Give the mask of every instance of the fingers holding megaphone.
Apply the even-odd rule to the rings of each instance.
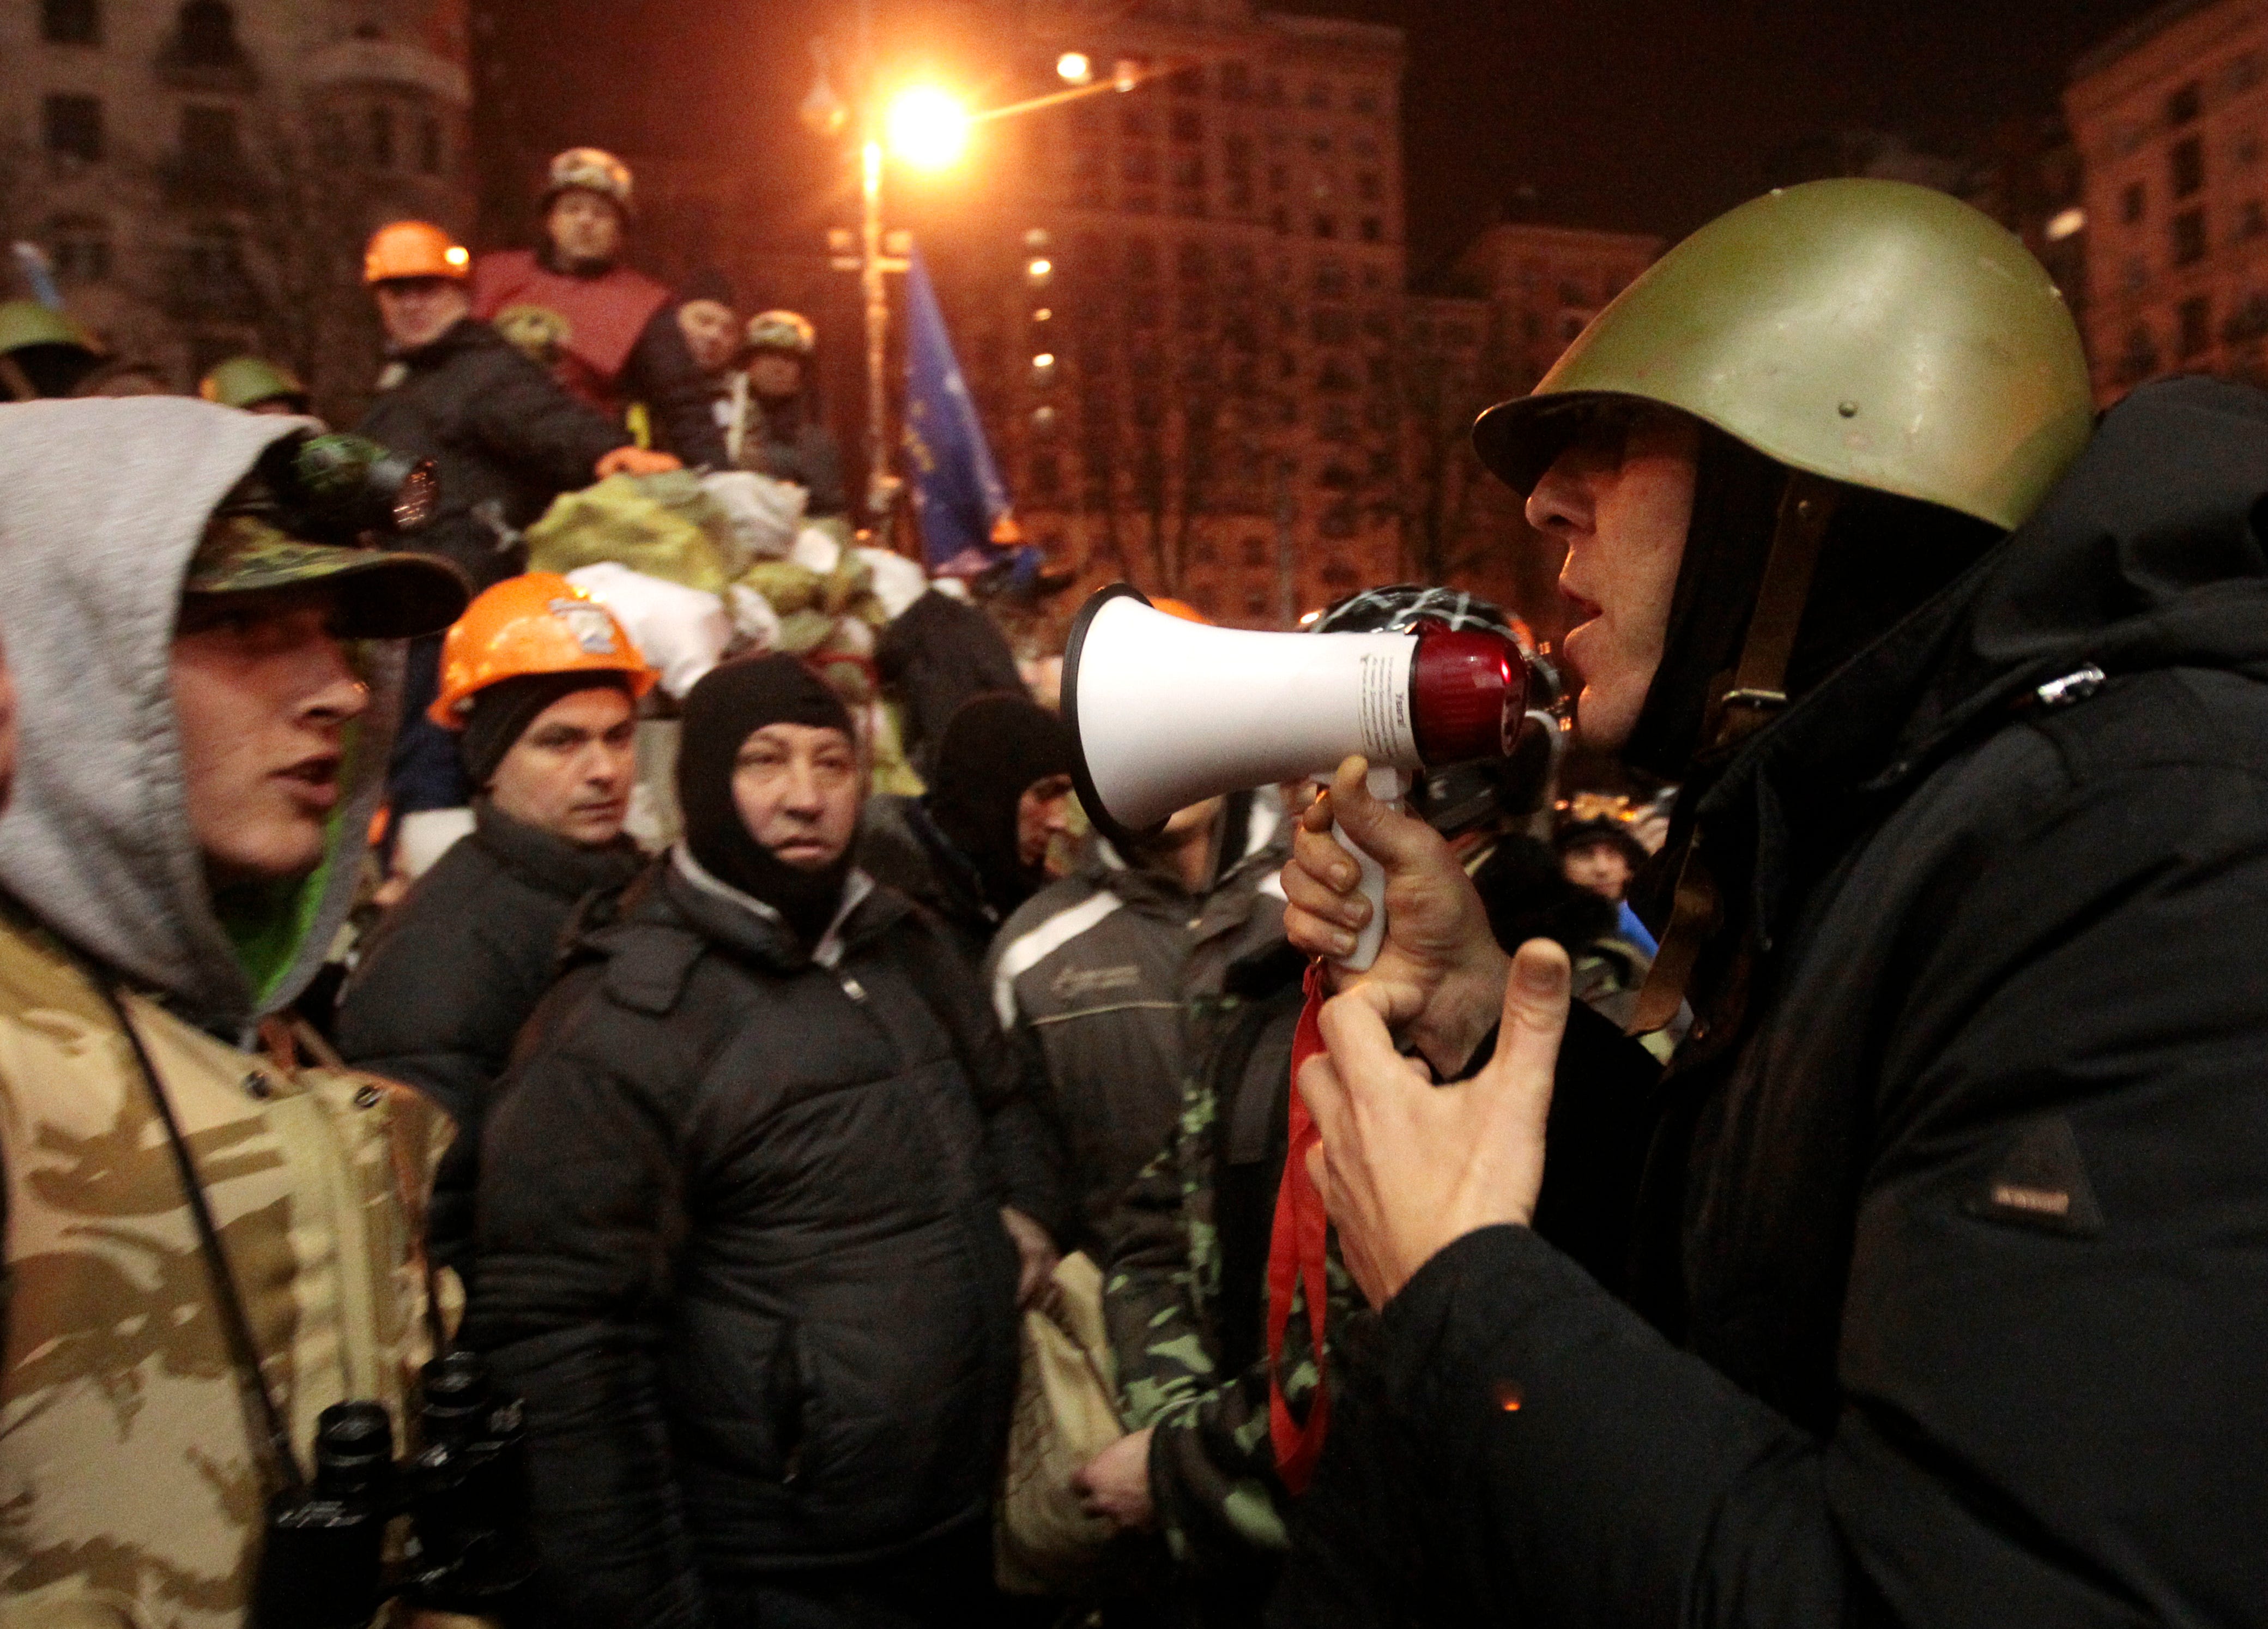
[[[1478,892],[1439,833],[1373,792],[1369,766],[1359,755],[1343,761],[1326,792],[1304,813],[1284,875],[1286,932],[1296,949],[1337,964],[1353,960],[1379,914],[1379,898],[1364,896],[1364,858],[1374,864],[1383,900],[1384,925],[1374,958],[1359,972],[1340,965],[1330,975],[1336,989],[1361,982],[1377,985],[1388,1024],[1407,1036],[1444,1073],[1461,1071],[1500,1012],[1509,962],[1493,938]]]

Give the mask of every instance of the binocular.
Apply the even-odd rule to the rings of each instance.
[[[270,1500],[251,1621],[254,1629],[367,1629],[387,1602],[399,1598],[413,1609],[479,1617],[497,1615],[513,1604],[535,1573],[535,1555],[526,1530],[528,1495],[526,1432],[520,1401],[495,1394],[484,1360],[460,1351],[423,1366],[421,1377],[422,1452],[397,1465],[389,1415],[378,1402],[351,1400],[328,1407],[319,1418],[313,1483]],[[409,1531],[398,1556],[388,1558],[387,1531],[403,1515]]]

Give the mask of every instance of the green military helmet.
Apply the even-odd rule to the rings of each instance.
[[[2074,322],[2044,269],[2014,237],[1981,212],[1941,193],[1901,181],[1830,179],[1777,191],[1722,216],[1669,251],[1596,317],[1528,396],[1491,407],[1476,423],[1473,439],[1484,464],[1520,491],[1529,491],[1566,441],[1571,407],[1603,399],[1639,399],[1682,409],[1780,463],[1838,482],[1917,498],[2013,530],[2032,514],[2089,437],[2094,416],[2088,374]]]
[[[0,401],[32,397],[61,397],[68,395],[99,365],[104,353],[101,345],[67,314],[30,299],[0,303]]]
[[[284,402],[296,410],[305,410],[310,398],[306,387],[290,369],[248,353],[231,357],[216,365],[199,383],[198,393],[205,401],[248,410],[264,403]]]
[[[58,345],[74,348],[93,357],[100,355],[100,346],[69,315],[33,300],[25,299],[0,303],[0,354],[41,345]]]

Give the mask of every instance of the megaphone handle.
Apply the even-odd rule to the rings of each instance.
[[[1336,964],[1350,972],[1366,971],[1373,965],[1381,948],[1386,926],[1385,881],[1382,865],[1352,840],[1342,825],[1334,821],[1333,837],[1356,859],[1359,873],[1359,891],[1371,903],[1371,915],[1358,935],[1354,951]],[[1370,770],[1366,785],[1373,796],[1398,807],[1407,791],[1409,781],[1402,771],[1389,767]]]

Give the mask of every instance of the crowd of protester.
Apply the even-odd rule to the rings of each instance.
[[[1524,652],[1530,698],[1501,759],[1432,767],[1389,809],[1359,775],[1207,797],[1136,838],[1089,829],[1073,728],[967,593],[931,584],[850,638],[850,550],[828,544],[826,608],[750,615],[689,668],[583,581],[529,567],[526,531],[595,484],[731,470],[794,489],[796,514],[848,527],[841,463],[811,393],[812,327],[707,276],[676,294],[623,264],[631,181],[608,154],[577,148],[554,162],[541,246],[476,260],[424,222],[381,229],[364,262],[388,354],[359,442],[320,434],[298,380],[254,357],[215,369],[202,400],[77,400],[0,407],[0,1079],[10,1288],[0,1395],[0,1625],[367,1623],[388,1597],[430,1623],[887,1629],[951,1625],[2258,1621],[2258,1478],[2204,1446],[2258,1424],[2257,1001],[2205,964],[2257,899],[2262,406],[2238,387],[2194,382],[2139,395],[2090,439],[2073,409],[2008,414],[2001,462],[1918,461],[1894,483],[1852,448],[1801,457],[1659,372],[1574,374],[1483,422],[1481,453],[1569,551],[1570,588],[1598,612],[1577,674],[1497,607],[1433,585],[1371,589],[1324,609],[1309,637],[1483,626]],[[1829,188],[1742,268],[1898,220],[1915,262],[2022,281],[2022,251],[1897,195]],[[2132,1328],[2197,1407],[2120,1392],[2087,1301],[2105,1272],[2150,1308]],[[1333,822],[1386,866],[1386,947],[1366,979],[1327,971],[1368,916]],[[1660,798],[1565,785],[1569,714]],[[2202,1465],[2226,1515],[2172,1534],[2117,1479],[2172,1497]],[[2114,1272],[2073,1253],[2162,1211]],[[2134,1420],[2048,1419],[2074,1389]],[[2047,318],[2031,388],[2069,360]],[[2132,801],[2182,786],[2172,826]]]

